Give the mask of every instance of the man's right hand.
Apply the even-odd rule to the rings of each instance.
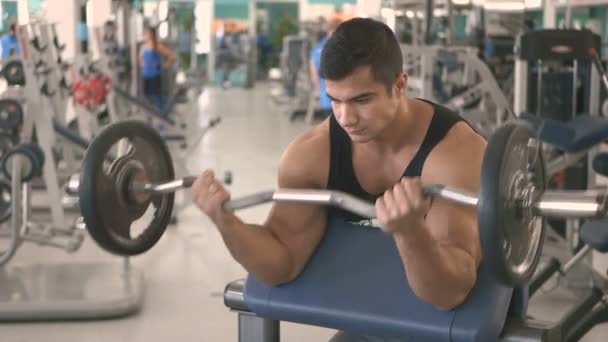
[[[214,173],[208,169],[200,175],[195,181],[192,186],[192,197],[195,204],[215,223],[218,228],[222,228],[228,216],[234,215],[225,211],[223,207],[225,203],[230,199],[230,195],[221,182],[216,179]]]

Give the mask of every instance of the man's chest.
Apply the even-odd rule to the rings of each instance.
[[[392,187],[401,180],[415,156],[416,151],[411,149],[405,149],[394,153],[381,155],[376,153],[362,151],[358,152],[354,150],[352,156],[353,171],[357,180],[365,191],[371,194],[380,194]]]

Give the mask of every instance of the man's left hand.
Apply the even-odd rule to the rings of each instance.
[[[409,227],[413,228],[424,224],[425,216],[429,209],[430,205],[430,199],[423,194],[420,178],[404,178],[390,189],[386,190],[383,196],[379,197],[375,203],[378,223],[382,226],[384,230],[390,233],[406,232]]]

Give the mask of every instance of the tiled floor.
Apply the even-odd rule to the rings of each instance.
[[[147,254],[132,259],[132,263],[144,272],[146,290],[143,310],[138,314],[130,317],[105,321],[46,323],[0,323],[0,342],[67,341],[141,342],[164,341],[197,342],[206,341],[237,341],[236,316],[224,307],[222,295],[225,283],[246,276],[243,268],[232,260],[215,229],[197,209],[190,207],[181,214],[178,226],[169,229],[159,244]],[[200,100],[211,114],[220,116],[223,122],[209,133],[190,159],[190,170],[195,173],[209,167],[221,174],[226,170],[232,170],[234,181],[229,190],[236,196],[275,187],[278,160],[283,149],[293,137],[306,127],[303,122],[290,123],[286,113],[280,113],[268,97],[268,89],[262,86],[253,90],[233,89],[225,90],[213,89]],[[78,253],[70,254],[50,248],[43,248],[28,244],[24,245],[8,267],[38,263],[81,263],[90,261],[120,263],[120,259],[102,251],[88,238]],[[556,319],[576,297],[566,291],[554,291],[548,294],[535,297],[529,312],[536,317],[551,321]],[[293,324],[283,324],[281,332],[284,341],[326,341],[333,334],[331,330]],[[240,212],[241,217],[251,222],[261,222],[269,207],[262,206]],[[607,341],[608,328],[595,328],[585,341]]]

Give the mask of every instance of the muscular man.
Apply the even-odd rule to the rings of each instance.
[[[391,233],[396,243],[410,287],[419,298],[443,310],[449,310],[464,302],[475,283],[481,253],[475,209],[461,206],[439,198],[431,199],[423,197],[420,184],[440,183],[478,193],[481,164],[486,143],[459,116],[436,104],[406,96],[407,75],[402,70],[402,55],[396,39],[389,27],[372,19],[353,19],[341,24],[327,43],[322,54],[320,72],[327,83],[327,93],[331,100],[333,114],[323,122],[299,135],[286,149],[279,165],[278,187],[340,190],[375,203],[378,223]],[[275,204],[263,225],[246,224],[232,213],[223,210],[222,205],[231,196],[209,170],[198,178],[193,187],[194,202],[213,220],[233,257],[260,281],[272,286],[296,280],[324,235],[328,214],[337,215],[354,222],[363,221],[361,217],[337,209],[311,205]]]

